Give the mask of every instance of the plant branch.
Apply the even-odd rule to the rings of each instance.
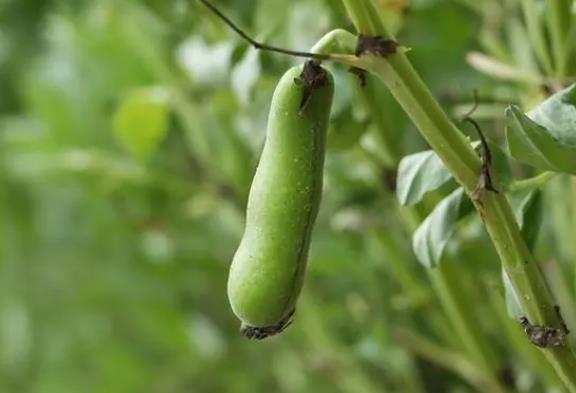
[[[498,392],[503,390],[491,380],[485,378],[485,375],[472,363],[458,353],[448,350],[425,339],[408,330],[402,329],[395,330],[395,341],[399,344],[433,363],[441,367],[451,370],[482,392]]]
[[[478,330],[472,315],[469,309],[465,303],[465,298],[457,286],[459,284],[458,275],[453,266],[449,266],[452,261],[448,260],[433,269],[427,269],[431,280],[437,294],[448,317],[456,332],[460,337],[464,348],[473,361],[478,373],[483,375],[486,380],[490,381],[493,386],[493,392],[501,392],[505,391],[497,379],[498,371],[493,355],[490,350],[491,348],[483,338]]]
[[[473,194],[480,173],[481,163],[464,136],[449,119],[402,51],[397,52],[385,58],[369,55],[354,59],[350,57],[339,57],[339,61],[364,69],[375,74],[384,82],[415,124],[421,133],[469,195]],[[530,320],[545,326],[561,326],[554,309],[554,303],[539,266],[525,243],[510,206],[504,195],[491,192],[482,192],[474,202],[498,253],[524,311]],[[548,360],[553,366],[569,391],[576,392],[576,360],[569,347],[543,349]],[[379,29],[369,15],[376,15],[369,0],[343,0],[346,8],[360,33],[370,35],[389,36],[385,29]]]
[[[235,24],[232,20],[210,2],[206,0],[198,0],[207,8],[233,30],[241,37],[255,48],[259,50],[270,51],[291,56],[309,58],[320,60],[326,60],[330,59],[330,55],[291,50],[270,45],[256,41]]]
[[[521,5],[528,33],[528,36],[532,44],[532,47],[545,72],[549,75],[552,73],[552,64],[550,60],[543,28],[540,18],[537,11],[538,8],[534,0],[521,0]],[[558,0],[552,0],[553,3]]]
[[[526,179],[517,181],[511,184],[508,188],[509,191],[513,192],[528,189],[532,189],[541,187],[558,174],[554,172],[544,172],[531,178]]]
[[[551,52],[554,59],[554,66],[555,76],[559,79],[565,78],[567,62],[570,50],[569,39],[570,24],[572,17],[572,0],[555,0],[546,2],[546,19],[550,40]]]

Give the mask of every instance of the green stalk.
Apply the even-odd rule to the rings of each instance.
[[[454,271],[447,266],[439,267],[428,271],[429,277],[433,284],[434,290],[456,333],[461,339],[464,349],[482,371],[485,379],[490,380],[495,392],[506,392],[498,380],[498,367],[494,362],[488,347],[475,327],[472,316],[463,303],[463,299],[458,295],[459,291],[450,283],[458,280]],[[423,294],[423,289],[412,276],[406,264],[401,262],[405,258],[400,258],[394,246],[388,237],[376,232],[375,236],[378,240],[392,273],[403,288],[403,292],[410,294],[412,299],[418,301]],[[353,52],[356,41],[356,37],[346,31],[338,29],[325,34],[312,49],[312,53],[326,53],[338,51],[348,53]],[[413,209],[400,209],[395,200],[394,196],[391,196],[392,202],[399,214],[400,219],[408,236],[413,234],[421,220]],[[376,115],[375,122],[386,116],[379,108],[374,96],[367,92],[368,88],[373,86],[368,86],[360,92],[369,107]],[[397,165],[400,157],[396,157],[393,165]]]
[[[450,266],[451,261],[447,261],[433,269],[426,269],[435,293],[455,335],[460,340],[448,339],[453,343],[457,342],[466,355],[465,360],[472,363],[483,380],[489,381],[492,392],[507,392],[498,379],[499,369],[488,342],[484,338],[479,330],[472,314],[473,310],[467,306],[465,293],[463,288],[456,285],[461,280],[460,273]],[[385,249],[384,254],[394,273],[402,266],[407,265],[406,260],[408,256]],[[419,284],[411,285],[403,285],[406,281],[410,283],[415,282],[413,278],[401,277],[395,274],[395,278],[403,286],[403,291],[412,295],[421,295],[423,291]],[[399,218],[409,236],[414,232],[404,217]],[[377,234],[379,240],[386,241],[387,237]],[[398,207],[398,211],[403,210],[411,211],[412,209],[402,209]],[[462,369],[455,370],[460,373]],[[428,315],[424,319],[429,320]]]
[[[363,101],[370,111],[374,122],[377,126],[378,131],[375,135],[377,140],[379,149],[384,153],[382,158],[388,167],[394,166],[402,158],[394,150],[386,137],[384,130],[388,130],[392,126],[383,112],[378,107],[378,101],[375,96],[378,92],[369,81],[367,85],[358,89],[358,93],[362,98]],[[311,52],[323,54],[338,53],[354,53],[357,41],[357,37],[346,30],[340,29],[335,29],[326,34],[312,47]],[[370,75],[369,79],[375,78]]]
[[[312,353],[322,353],[329,364],[333,364],[336,369],[330,374],[334,380],[334,385],[337,386],[337,391],[345,393],[366,393],[387,392],[388,390],[378,385],[377,386],[362,367],[350,357],[348,348],[344,347],[334,336],[333,329],[326,325],[319,316],[321,315],[321,305],[314,301],[315,296],[311,296],[306,290],[302,295],[298,307],[298,311],[300,318],[301,331],[307,343],[308,348],[312,350]]]
[[[490,344],[480,330],[477,329],[477,323],[473,315],[473,311],[466,303],[466,294],[462,286],[454,285],[462,281],[461,271],[455,270],[451,261],[445,261],[441,265],[433,269],[425,269],[432,284],[432,288],[439,301],[445,316],[447,316],[453,332],[460,339],[455,341],[452,335],[449,340],[466,353],[466,357],[472,361],[485,380],[489,380],[493,392],[507,392],[499,380],[499,366],[491,350]],[[409,294],[410,298],[421,302],[421,297],[424,293],[423,289],[409,270],[405,259],[413,256],[400,251],[390,238],[377,231],[375,235],[380,242],[382,254],[385,258],[392,273],[400,284],[403,292]],[[410,237],[418,227],[422,220],[415,208],[402,208],[398,203],[393,193],[383,186],[384,196],[389,199],[386,203],[392,205],[404,230],[406,236]],[[386,113],[379,108],[374,97],[365,97],[368,101],[368,107],[379,112],[380,116],[385,117]],[[393,164],[397,167],[399,158]],[[371,158],[380,163],[375,157]]]
[[[508,187],[508,191],[514,192],[523,190],[528,189],[532,189],[539,188],[543,186],[551,179],[555,177],[559,173],[553,172],[543,172],[531,178],[526,179],[517,181],[513,183]]]
[[[547,45],[543,27],[541,23],[540,17],[537,12],[538,7],[535,0],[521,0],[521,5],[528,33],[528,36],[532,44],[533,49],[538,59],[547,75],[551,75],[553,70],[552,63],[549,57]],[[546,0],[549,2],[556,2],[560,0]]]
[[[570,188],[568,192],[569,197],[571,197],[571,202],[569,205],[572,207],[569,211],[569,216],[571,216],[573,220],[572,221],[576,220],[576,177],[571,177],[570,182]],[[572,260],[576,260],[576,245],[574,242],[570,242],[571,245],[570,250],[570,255],[572,256]],[[576,264],[574,264],[574,273],[573,284],[576,284]],[[568,239],[568,236],[564,236],[564,238]],[[570,232],[565,232],[568,233]]]
[[[384,232],[380,230],[373,230],[373,236],[378,242],[381,254],[385,259],[390,272],[401,288],[402,292],[408,294],[413,304],[420,304],[425,302],[430,295],[428,288],[420,284],[411,270],[409,264],[405,263],[405,257],[394,243],[394,240]]]
[[[474,192],[480,171],[480,161],[461,132],[453,124],[432,95],[402,51],[398,52],[386,58],[368,55],[358,58],[351,56],[336,56],[334,60],[365,69],[375,74],[384,82],[419,130],[457,180],[470,195]],[[481,192],[475,204],[476,208],[483,219],[488,232],[525,313],[532,322],[548,326],[561,326],[554,309],[554,302],[545,282],[539,266],[526,245],[509,204],[504,195],[491,192]],[[569,347],[543,349],[544,353],[570,392],[576,393],[576,360]],[[343,0],[358,31],[365,34],[389,37],[384,28],[378,29],[371,16],[376,14],[369,0]]]
[[[572,4],[572,0],[548,0],[546,3],[546,19],[550,40],[551,51],[554,61],[554,66],[555,76],[560,80],[566,76],[566,68],[570,50],[569,39],[569,34],[572,15],[571,10]]]
[[[499,385],[495,384],[492,380],[488,379],[477,367],[466,358],[457,353],[429,341],[408,330],[398,329],[395,333],[395,341],[406,348],[443,368],[451,370],[456,374],[461,376],[465,380],[481,392],[490,393],[502,391]]]
[[[542,382],[547,384],[549,388],[553,388],[561,389],[561,393],[566,391],[563,387],[554,370],[549,363],[546,363],[543,353],[539,351],[533,346],[526,345],[526,339],[525,334],[521,327],[511,319],[509,318],[505,299],[498,292],[486,287],[485,290],[491,306],[498,321],[498,326],[502,329],[501,333],[505,338],[507,343],[516,353],[516,358],[531,369],[536,374],[541,378]]]
[[[427,269],[430,278],[445,310],[451,322],[460,338],[467,353],[473,358],[474,362],[482,371],[487,377],[491,376],[494,381],[494,385],[499,387],[498,392],[506,391],[497,383],[498,368],[494,361],[494,356],[490,351],[490,347],[485,344],[482,339],[470,312],[470,308],[466,304],[466,297],[463,288],[458,287],[459,278],[457,273],[452,265],[452,261],[443,261],[445,262],[432,269]]]

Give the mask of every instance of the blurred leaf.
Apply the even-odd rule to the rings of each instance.
[[[537,124],[524,114],[516,106],[512,106],[506,109],[507,120],[506,137],[510,154],[516,159],[524,163],[540,169],[576,174],[576,146],[567,145],[561,142],[551,135],[547,129]]]
[[[330,19],[324,2],[300,1],[293,2],[286,17],[290,19],[286,32],[289,38],[289,47],[296,48],[311,48],[314,44],[330,27]]]
[[[353,111],[350,110],[343,112],[338,116],[333,116],[329,128],[327,141],[329,149],[340,150],[350,149],[356,147],[359,140],[368,128],[364,122],[359,122],[353,115]]]
[[[117,109],[113,121],[114,131],[117,138],[126,149],[137,158],[142,160],[146,159],[155,151],[167,132],[168,124],[168,114],[167,110],[168,94],[166,91],[160,88],[147,88],[134,91],[124,98]]]
[[[334,97],[331,110],[331,117],[332,119],[340,115],[351,107],[351,103],[356,99],[354,83],[359,83],[348,71],[345,71],[340,68],[332,67],[330,70],[334,78],[334,85],[337,86],[334,93]],[[355,116],[349,116],[352,118],[356,118],[361,117],[354,113]]]
[[[441,201],[422,223],[413,235],[412,242],[413,249],[420,263],[426,267],[431,268],[435,267],[441,260],[445,247],[456,229],[458,221],[473,210],[473,206],[469,199],[465,194],[462,188],[459,188]]]
[[[492,160],[491,170],[493,174],[496,174],[499,182],[502,184],[506,185],[510,184],[513,180],[509,157],[505,153],[501,147],[491,141],[487,141],[488,147],[490,151]]]
[[[222,336],[222,334],[217,325],[203,314],[196,313],[191,316],[188,322],[188,337],[190,344],[199,354],[202,358],[213,359],[217,358],[223,354],[226,346],[226,342]]]
[[[480,72],[484,73],[495,78],[510,81],[514,81],[526,83],[537,84],[542,82],[538,75],[518,68],[515,66],[505,63],[479,52],[471,52],[467,54],[466,59],[469,64]]]
[[[4,368],[8,368],[15,372],[19,372],[18,368],[23,366],[30,354],[32,343],[30,320],[29,312],[23,304],[19,304],[16,300],[4,299],[0,306],[0,369]]]
[[[233,69],[231,75],[231,83],[235,93],[243,106],[245,106],[249,103],[252,89],[260,76],[261,68],[259,58],[259,51],[254,50],[251,46],[246,52],[241,60]]]
[[[228,80],[228,74],[234,45],[230,42],[226,41],[211,45],[206,44],[204,40],[196,36],[192,36],[179,46],[177,53],[177,61],[186,72],[194,83],[201,86],[212,86],[219,85]]]
[[[140,185],[144,184],[150,180],[149,175],[143,165],[134,161],[110,152],[93,149],[86,149],[70,148],[46,152],[32,149],[19,152],[14,151],[6,161],[6,171],[11,175],[30,182],[37,180],[45,181],[52,176],[70,175],[83,175],[115,183]]]
[[[415,204],[422,200],[425,194],[440,187],[452,178],[451,174],[434,151],[428,150],[422,152],[409,155],[403,158],[400,163],[398,170],[397,197],[400,203],[405,206]]]
[[[335,375],[341,393],[464,391],[470,387],[437,367],[422,373],[421,360],[393,340],[391,326],[413,326],[419,335],[438,339],[440,345],[456,345],[444,313],[438,311],[425,274],[410,262],[413,258],[408,230],[414,228],[425,203],[414,209],[399,209],[389,189],[402,156],[424,150],[426,145],[390,92],[371,76],[363,90],[345,68],[329,64],[338,86],[332,110],[324,194],[312,244],[304,293],[294,325],[282,337],[261,343],[247,342],[238,333],[238,322],[229,308],[225,290],[228,266],[244,228],[245,199],[265,134],[270,97],[283,70],[304,60],[254,50],[196,1],[130,0],[65,1],[0,0],[0,335],[0,392],[53,393],[90,391],[96,393],[218,392],[237,393],[272,390],[325,393],[334,391]],[[377,0],[379,12],[402,16],[402,41],[414,45],[410,58],[443,105],[468,109],[466,90],[481,86],[483,105],[476,114],[488,130],[497,128],[499,102],[533,102],[543,95],[538,85],[502,84],[481,75],[462,62],[479,27],[496,41],[491,57],[517,70],[529,47],[522,39],[522,19],[512,10],[516,22],[515,39],[506,41],[511,19],[498,1],[475,2],[476,14],[456,2],[422,0],[403,15],[407,0]],[[216,4],[254,38],[276,45],[304,51],[334,26],[350,27],[341,1],[299,0],[292,2],[217,0]],[[478,219],[456,221],[451,212],[434,212],[443,223],[429,223],[429,264],[454,256],[471,263],[460,266],[482,289],[501,278],[500,266]],[[567,262],[575,258],[571,240],[573,190],[568,177],[562,175],[542,207],[548,212],[538,245]],[[478,331],[487,334],[504,362],[512,352],[490,303],[468,290],[464,298],[482,318]],[[516,203],[526,229],[537,229],[532,212],[539,200],[525,192]],[[493,174],[506,183],[510,157],[503,157],[493,144]],[[530,391],[550,391],[522,361],[513,365],[519,376],[532,375]],[[169,89],[169,102],[152,100],[154,85]],[[559,105],[565,122],[571,110],[568,98]],[[250,360],[250,372],[238,367],[239,359]],[[531,119],[548,128],[561,127],[536,118]],[[551,123],[560,116],[545,109]],[[551,133],[568,146],[571,139]],[[441,234],[457,227],[457,235]],[[554,289],[558,282],[553,275],[549,280]],[[519,77],[531,78],[530,68]]]
[[[545,128],[550,135],[563,144],[576,147],[576,84],[556,93],[527,113],[528,117],[536,123]]]
[[[529,248],[533,250],[539,232],[542,220],[542,202],[543,204],[542,192],[538,189],[533,190],[525,190],[511,195],[509,199],[512,205],[517,222],[521,229],[524,238]]]

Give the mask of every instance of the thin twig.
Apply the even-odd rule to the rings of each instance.
[[[479,104],[477,88],[473,90],[474,102],[473,107],[462,117],[462,122],[468,122],[474,127],[480,138],[481,144],[481,157],[482,165],[481,172],[478,184],[472,195],[476,199],[480,190],[485,190],[498,193],[498,192],[493,185],[490,170],[492,159],[490,150],[487,142],[483,134],[479,125],[471,116],[476,110]]]
[[[472,115],[477,109],[479,105],[479,103],[478,92],[476,88],[474,89],[473,90],[473,103],[474,103],[472,107],[467,113],[462,116],[462,121],[464,121]]]
[[[241,29],[229,18],[226,15],[207,0],[198,0],[241,37],[249,43],[256,49],[274,52],[296,57],[312,58],[318,60],[327,60],[331,59],[331,56],[327,54],[320,54],[300,51],[296,51],[278,47],[259,42],[250,37],[250,36]]]

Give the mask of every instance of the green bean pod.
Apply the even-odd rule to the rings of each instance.
[[[315,62],[310,61],[303,66],[292,67],[280,80],[272,98],[265,143],[249,194],[246,216],[246,225],[244,233],[231,265],[228,283],[228,295],[232,309],[242,323],[240,332],[248,338],[261,339],[280,332],[290,323],[297,299],[301,289],[305,272],[312,230],[318,212],[322,191],[323,169],[328,122],[334,87],[331,75]]]

